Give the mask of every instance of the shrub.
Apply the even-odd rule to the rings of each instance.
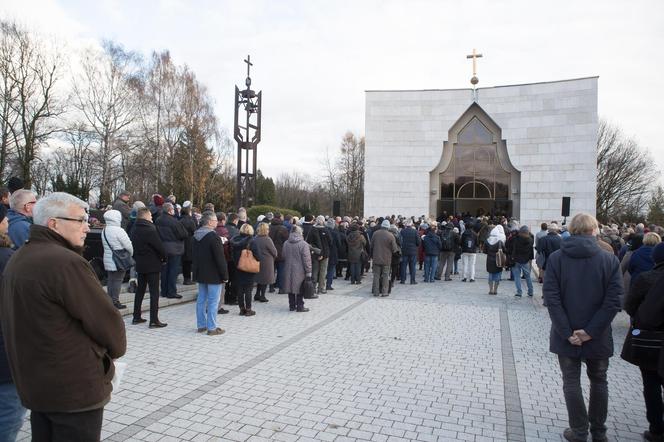
[[[264,215],[268,212],[272,212],[273,214],[278,212],[282,214],[282,216],[289,214],[293,216],[301,217],[301,213],[295,210],[266,205],[257,205],[247,209],[247,214],[249,218],[254,223],[259,215]]]

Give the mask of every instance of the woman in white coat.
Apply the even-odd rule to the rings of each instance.
[[[122,215],[118,210],[109,210],[104,213],[105,227],[102,232],[102,240],[104,251],[103,263],[107,273],[107,292],[116,308],[123,309],[127,306],[119,302],[119,295],[126,271],[117,269],[112,254],[112,250],[126,250],[133,256],[133,247],[130,239],[125,230],[121,227]]]

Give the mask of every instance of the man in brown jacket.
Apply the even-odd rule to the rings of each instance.
[[[384,220],[381,224],[381,228],[372,234],[371,241],[371,248],[373,264],[373,286],[372,291],[374,296],[388,296],[389,274],[391,266],[393,254],[397,252],[398,248],[395,237],[389,230],[390,224],[389,220]],[[382,293],[379,292],[382,286]]]
[[[110,400],[114,370],[113,360],[123,355],[127,349],[124,322],[101,286],[89,264],[81,255],[88,228],[87,204],[74,196],[64,193],[54,193],[38,201],[33,210],[34,223],[31,227],[28,242],[15,253],[5,269],[0,289],[1,303],[1,317],[9,362],[19,396],[24,406],[31,410],[32,440],[75,441],[97,441],[100,437],[104,405]]]

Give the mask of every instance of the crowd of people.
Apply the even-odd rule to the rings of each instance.
[[[197,209],[189,200],[179,204],[174,196],[153,195],[147,203],[131,200],[131,192],[121,192],[99,221],[88,217],[88,204],[70,195],[56,192],[38,200],[32,191],[19,188],[0,193],[8,207],[0,204],[0,265],[2,300],[0,316],[5,345],[0,350],[0,431],[15,437],[27,407],[31,412],[33,440],[94,440],[99,437],[103,408],[110,398],[110,381],[114,372],[113,361],[126,351],[125,326],[119,311],[125,308],[119,296],[128,272],[128,290],[134,293],[133,325],[144,324],[156,329],[168,326],[159,319],[159,297],[179,298],[177,281],[180,274],[184,285],[197,285],[196,318],[197,332],[216,337],[226,332],[218,326],[218,315],[230,313],[224,306],[236,304],[240,316],[251,317],[258,313],[254,303],[265,303],[273,293],[288,295],[290,312],[306,313],[305,300],[318,298],[341,284],[360,285],[367,271],[372,270],[371,293],[376,297],[388,297],[397,284],[429,284],[457,279],[464,283],[475,284],[477,253],[485,254],[489,295],[496,296],[506,270],[515,290],[514,297],[534,296],[534,271],[551,318],[550,350],[558,355],[570,425],[563,435],[568,440],[606,440],[607,382],[608,359],[614,354],[610,322],[622,307],[633,318],[631,330],[650,330],[664,335],[664,243],[660,243],[663,229],[654,225],[599,225],[591,215],[577,214],[567,227],[555,221],[544,223],[534,235],[527,226],[506,217],[473,216],[469,214],[411,217],[294,216],[268,212],[251,221],[242,207],[235,213],[217,212],[211,203]],[[649,429],[643,436],[650,441],[664,440],[662,393],[664,356],[634,357],[640,337],[624,344],[623,357],[641,368]],[[92,225],[102,226],[106,291],[81,253],[88,231]],[[587,364],[591,391],[590,407],[586,410],[580,383],[580,364]],[[147,290],[150,296],[149,321],[142,317],[142,302]],[[36,324],[29,319],[35,315],[49,319]]]

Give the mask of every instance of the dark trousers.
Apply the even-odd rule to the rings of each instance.
[[[229,280],[224,289],[225,290],[224,303],[228,305],[232,305],[237,304],[238,298],[239,286],[236,281],[236,268],[235,263],[230,259],[227,263],[229,276]]]
[[[410,282],[413,283],[415,282],[416,265],[416,259],[417,259],[416,255],[407,255],[403,256],[402,255],[400,276],[400,280],[403,284],[406,280],[406,276],[407,270],[409,270],[410,278]]]
[[[277,261],[275,262],[276,272],[276,283],[275,281],[276,287],[280,290],[282,290],[282,286],[283,276],[285,261]]]
[[[336,272],[336,264],[330,264],[328,261],[328,264],[326,276],[326,289],[328,289],[332,287],[333,280],[335,276]]]
[[[664,434],[664,418],[663,420],[664,407],[662,399],[662,389],[664,385],[664,378],[661,377],[656,370],[650,370],[641,368],[643,383],[643,392],[646,408],[646,416],[649,423],[649,432],[659,435]]]
[[[257,300],[265,296],[267,285],[263,284],[257,284],[256,287],[255,299]]]
[[[345,266],[346,268],[347,262],[345,261],[339,261],[336,266],[336,278],[344,276],[343,275],[343,270]]]
[[[250,310],[252,305],[252,284],[248,284],[244,285],[238,285],[238,305],[241,309],[245,309]]]
[[[103,417],[103,408],[84,412],[68,413],[44,413],[31,411],[31,422],[32,442],[96,442],[100,440]]]
[[[162,265],[161,278],[161,292],[162,296],[172,296],[177,294],[177,290],[176,283],[181,260],[181,255],[168,255],[167,262]]]
[[[297,294],[289,293],[289,307],[291,310],[296,309],[302,309],[304,306],[304,299],[302,294]]]
[[[353,262],[349,264],[350,266],[351,282],[359,283],[360,281],[361,267],[362,263],[360,262]]]
[[[141,318],[141,306],[145,295],[146,287],[149,287],[150,297],[150,324],[158,321],[159,286],[159,273],[137,273],[137,288],[135,293],[133,319],[137,319]]]
[[[609,363],[608,359],[585,359],[587,373],[590,383],[589,405],[586,411],[580,379],[582,359],[558,355],[563,381],[563,391],[568,412],[569,424],[577,439],[586,440],[588,433],[588,428],[590,424],[590,431],[593,439],[603,439],[606,434],[606,427],[605,422],[607,417],[608,399],[608,393],[607,372]]]
[[[190,281],[191,279],[192,267],[192,261],[188,260],[182,260],[182,272],[184,280],[185,281]]]

